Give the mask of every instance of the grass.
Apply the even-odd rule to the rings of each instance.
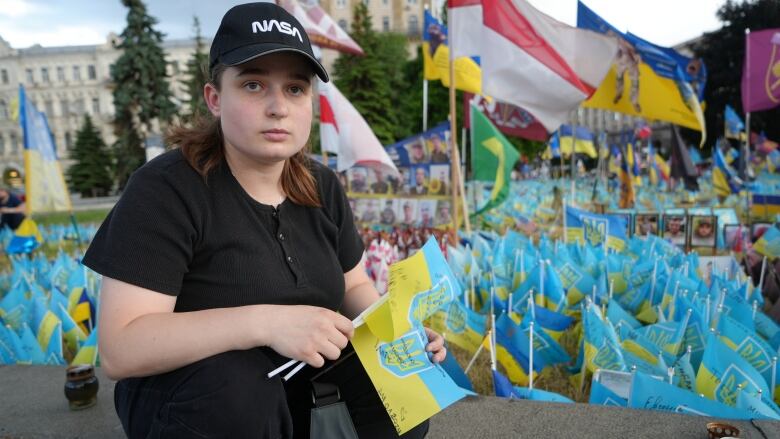
[[[39,226],[62,225],[67,225],[72,224],[71,213],[67,212],[54,212],[56,213],[37,214],[33,214],[32,218]],[[110,209],[96,209],[92,210],[77,211],[73,213],[77,223],[100,223],[104,220]]]
[[[534,388],[557,393],[578,402],[588,402],[590,390],[590,375],[585,376],[585,380],[581,383],[569,373],[565,364],[547,368],[534,380]],[[467,375],[471,381],[475,392],[481,395],[494,395],[493,384],[490,361],[490,353],[484,349]],[[560,344],[573,359],[577,357],[581,332],[581,325],[576,325],[563,333],[559,341]],[[473,356],[465,350],[450,343],[446,346],[448,353],[454,356],[463,369],[467,366]],[[500,372],[506,374],[500,364],[496,366]]]

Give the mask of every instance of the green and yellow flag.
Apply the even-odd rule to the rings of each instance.
[[[506,138],[477,107],[471,106],[472,146],[472,167],[475,181],[494,181],[493,189],[487,203],[476,212],[478,214],[500,205],[508,196],[511,171],[521,155]]]

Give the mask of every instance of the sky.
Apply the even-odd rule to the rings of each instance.
[[[0,0],[0,36],[14,48],[26,48],[36,44],[44,46],[58,46],[99,44],[104,43],[109,32],[121,33],[125,25],[126,9],[119,0]],[[672,46],[719,28],[716,12],[726,0],[588,0],[584,3],[620,30],[629,31],[660,46]],[[222,16],[230,6],[246,2],[246,0],[145,0],[148,12],[159,21],[157,29],[166,34],[169,39],[191,38],[194,34],[192,28],[193,16],[197,16],[201,22],[202,34],[209,38],[215,33]],[[577,0],[529,0],[532,5],[558,20],[571,25],[576,25]]]

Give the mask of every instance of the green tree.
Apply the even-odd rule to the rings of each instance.
[[[399,124],[403,127],[404,133],[401,137],[413,135],[422,131],[423,95],[423,65],[422,46],[417,51],[417,56],[406,63],[404,69],[405,93],[398,95],[403,98],[398,107],[400,111]],[[449,89],[443,86],[439,80],[429,81],[428,90],[428,124],[429,128],[449,119]],[[463,127],[463,92],[456,90],[456,106],[458,126]]]
[[[705,93],[705,100],[707,107],[705,113],[708,143],[714,144],[715,140],[724,133],[724,114],[725,105],[730,105],[739,113],[744,113],[741,102],[740,88],[745,49],[745,29],[756,31],[768,28],[777,27],[780,22],[780,0],[761,0],[737,1],[729,0],[718,10],[717,15],[723,26],[714,32],[706,33],[694,47],[695,54],[704,60],[708,73],[708,78]],[[764,130],[770,139],[780,139],[780,107],[751,114],[751,131],[758,132]]]
[[[114,88],[113,99],[115,110],[114,126],[117,139],[113,146],[115,158],[115,168],[114,173],[120,189],[124,187],[131,173],[145,162],[144,134],[159,130],[156,125],[168,122],[177,110],[173,102],[166,71],[165,53],[161,47],[164,34],[154,29],[156,19],[147,14],[146,7],[142,0],[122,0],[123,5],[129,9],[127,16],[127,26],[121,34],[122,42],[116,47],[121,51],[121,55],[111,67],[111,76]]]
[[[71,190],[80,193],[82,197],[106,196],[110,191],[113,183],[110,171],[111,155],[99,132],[95,127],[89,115],[86,114],[81,127],[77,133],[75,143],[70,155],[75,162],[67,171],[67,180]]]
[[[189,97],[188,104],[188,113],[186,117],[191,120],[199,115],[204,114],[208,111],[203,95],[203,88],[208,80],[208,73],[209,57],[205,50],[205,46],[202,38],[199,20],[196,15],[193,19],[193,27],[195,34],[195,51],[187,63],[186,74],[185,90]]]
[[[380,141],[385,144],[395,142],[398,128],[397,111],[393,106],[395,92],[391,86],[391,80],[400,70],[405,58],[392,60],[384,58],[383,49],[387,50],[392,43],[384,41],[371,27],[371,18],[365,5],[361,2],[355,6],[351,36],[364,52],[364,56],[341,53],[334,64],[333,73],[337,87],[366,120]],[[386,70],[392,62],[396,64],[391,72]]]

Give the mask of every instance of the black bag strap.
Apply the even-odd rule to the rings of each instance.
[[[311,381],[312,389],[312,400],[314,407],[321,407],[339,402],[340,398],[340,393],[338,387],[334,384]]]

